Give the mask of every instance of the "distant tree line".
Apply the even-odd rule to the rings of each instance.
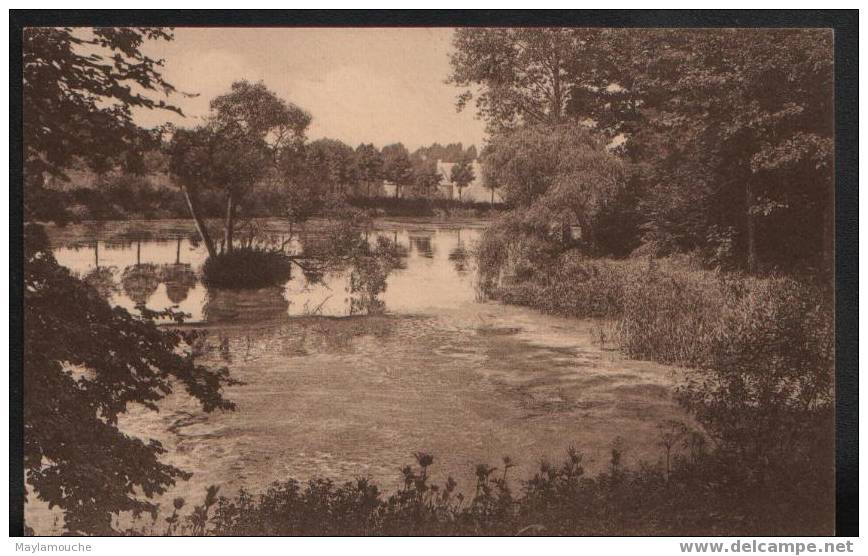
[[[206,123],[191,129],[165,127],[142,135],[141,149],[135,155],[101,156],[85,153],[67,156],[48,171],[42,163],[25,189],[27,215],[35,220],[64,222],[68,220],[187,217],[193,204],[196,219],[224,217],[240,210],[247,216],[286,216],[301,221],[321,210],[325,198],[336,195],[371,207],[370,199],[443,200],[453,198],[439,187],[451,182],[459,192],[475,179],[470,163],[478,157],[475,146],[464,147],[461,143],[435,144],[410,152],[402,143],[389,144],[380,149],[368,142],[354,148],[337,139],[308,140],[305,134],[311,118],[304,110],[277,97],[261,83],[235,82],[230,92],[214,99]],[[457,164],[446,176],[437,170],[437,161]],[[386,210],[411,209],[389,203],[381,203]],[[253,114],[260,115],[269,114],[257,122],[248,121]]]

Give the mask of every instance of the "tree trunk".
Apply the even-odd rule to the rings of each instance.
[[[207,250],[209,257],[215,257],[217,254],[212,240],[202,219],[198,212],[194,199],[186,187],[182,187],[182,191],[199,235]]]
[[[227,203],[224,230],[224,241],[226,252],[232,252],[233,248],[234,222],[235,220],[236,206],[235,196],[233,192],[229,191],[227,194]]]
[[[753,204],[753,189],[749,180],[745,185],[746,221],[747,247],[747,269],[750,274],[754,274],[757,270],[758,262],[756,248],[756,223],[755,216],[752,212]]]
[[[495,191],[492,187],[491,192],[491,203],[490,203],[493,208],[494,201],[494,197]]]
[[[399,197],[400,186],[396,183],[395,186],[395,199],[398,199]]]

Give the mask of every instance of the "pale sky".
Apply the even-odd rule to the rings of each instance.
[[[456,113],[455,102],[459,89],[444,82],[448,75],[452,30],[444,28],[411,29],[407,28],[306,29],[279,28],[176,28],[174,42],[150,42],[144,47],[150,55],[165,59],[164,77],[181,91],[200,94],[195,99],[174,95],[169,99],[184,110],[186,118],[164,111],[136,111],[135,116],[138,123],[149,127],[169,121],[182,126],[195,125],[197,117],[206,116],[211,98],[229,90],[232,81],[240,79],[261,80],[281,97],[307,110],[314,117],[307,136],[312,139],[327,137],[341,140],[354,147],[364,141],[378,146],[401,141],[411,150],[436,142],[443,144],[454,142],[481,147],[485,136],[483,123],[476,119],[473,107]]]

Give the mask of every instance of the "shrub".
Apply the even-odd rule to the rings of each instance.
[[[834,449],[834,336],[831,301],[815,288],[788,278],[775,278],[763,280],[746,279],[727,288],[726,304],[721,308],[720,333],[712,337],[707,348],[707,359],[701,361],[702,372],[693,374],[679,389],[679,399],[696,417],[716,443],[728,452],[737,454],[741,465],[752,470],[759,489],[768,484],[780,484],[781,480],[801,482],[804,489],[813,483],[804,480],[805,473],[823,479],[831,490]],[[773,463],[789,461],[788,466],[778,466]]]
[[[203,282],[207,287],[231,289],[249,289],[284,284],[291,276],[291,261],[286,255],[278,251],[273,251],[249,247],[243,247],[208,258],[202,268]]]

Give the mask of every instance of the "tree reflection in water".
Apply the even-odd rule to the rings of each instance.
[[[160,279],[166,286],[166,292],[167,296],[173,305],[177,306],[188,298],[189,291],[197,284],[197,277],[190,264],[180,263],[160,265]]]
[[[137,264],[126,267],[122,274],[121,281],[124,293],[135,303],[136,307],[142,307],[146,306],[147,302],[157,289],[160,282],[159,270],[157,265],[148,263]]]
[[[410,235],[409,240],[411,245],[420,256],[430,259],[434,257],[434,250],[432,244],[432,239],[431,235]]]
[[[460,274],[465,273],[468,269],[468,258],[469,254],[461,238],[461,233],[459,229],[457,244],[449,253],[448,258],[452,263],[455,270]]]

